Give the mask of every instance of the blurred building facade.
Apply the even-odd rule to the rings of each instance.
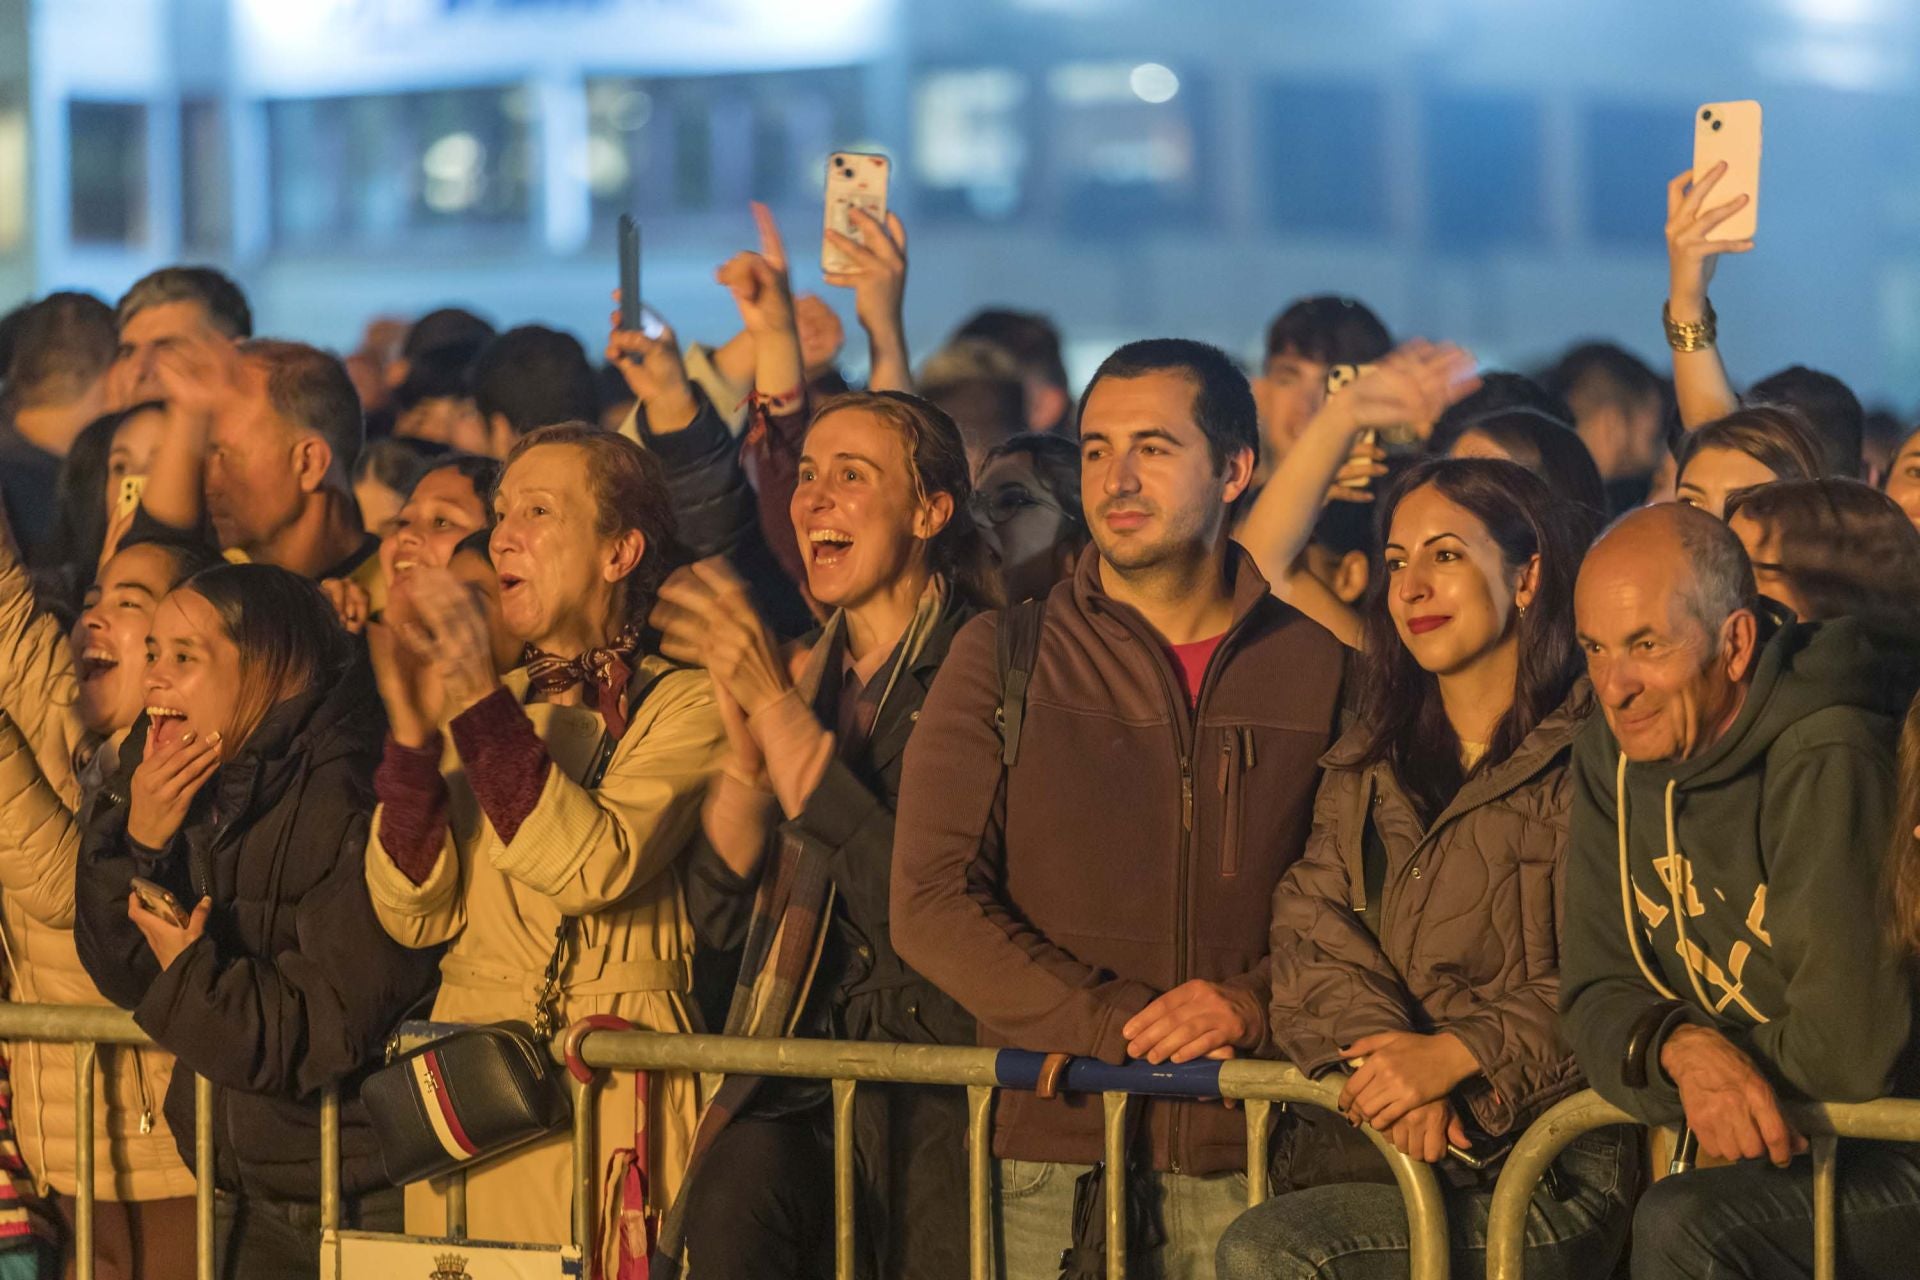
[[[1360,0],[1314,5],[1264,0],[228,0],[0,0],[0,306],[51,287],[89,287],[110,298],[147,267],[184,258],[228,266],[251,291],[263,330],[349,347],[367,317],[462,301],[504,322],[538,319],[573,329],[597,347],[614,278],[613,222],[626,209],[643,222],[646,298],[687,335],[721,336],[733,318],[711,269],[753,236],[746,201],[766,198],[782,216],[802,289],[819,287],[816,249],[824,158],[832,149],[883,149],[895,158],[893,200],[913,232],[909,327],[922,352],[971,307],[1001,302],[1053,312],[1069,334],[1079,376],[1115,341],[1154,332],[1203,336],[1251,357],[1266,319],[1290,296],[1338,288],[1372,302],[1396,331],[1458,338],[1498,363],[1523,366],[1595,333],[1659,355],[1664,181],[1689,162],[1692,110],[1701,101],[1757,96],[1768,112],[1759,251],[1720,273],[1723,344],[1742,379],[1795,360],[1830,368],[1903,408],[1920,402],[1920,151],[1910,127],[1920,86],[1920,11],[1900,0],[1584,0]]]

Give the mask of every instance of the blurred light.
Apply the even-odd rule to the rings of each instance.
[[[596,132],[590,136],[586,150],[586,178],[594,196],[610,196],[620,194],[627,187],[631,174],[631,165],[625,149],[618,140],[603,133]]]
[[[1863,25],[1881,17],[1886,7],[1883,0],[1782,0],[1783,6],[1789,13],[1807,23],[1829,25]]]
[[[1143,101],[1152,104],[1160,104],[1171,100],[1179,91],[1179,80],[1173,71],[1164,65],[1156,63],[1144,63],[1133,68],[1129,76],[1129,86],[1134,95]]]
[[[473,134],[462,131],[444,135],[428,146],[422,156],[421,163],[426,182],[422,197],[430,209],[447,213],[464,211],[477,204],[481,193],[486,152],[484,145]]]
[[[1058,65],[1049,72],[1048,85],[1051,95],[1061,102],[1072,105],[1091,105],[1126,100],[1134,96],[1131,80],[1132,68],[1126,63],[1069,62]]]

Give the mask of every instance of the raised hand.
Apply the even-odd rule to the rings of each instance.
[[[368,622],[365,633],[378,691],[387,710],[390,734],[400,745],[417,750],[425,747],[433,740],[443,716],[445,698],[441,680],[431,661],[421,657],[388,623]]]
[[[650,621],[662,634],[660,653],[673,660],[706,667],[718,688],[722,688],[749,718],[779,699],[792,685],[775,643],[754,608],[744,585],[723,558],[701,560],[674,573],[662,586]]]
[[[1721,203],[1708,205],[1714,188],[1727,171],[1723,161],[1696,177],[1690,169],[1679,174],[1668,183],[1665,233],[1670,269],[1669,311],[1673,321],[1696,324],[1704,320],[1709,286],[1721,254],[1745,254],[1754,248],[1754,240],[1711,239],[1711,233],[1750,202],[1744,193]]]
[[[854,290],[856,315],[870,336],[873,372],[869,385],[881,389],[910,389],[912,384],[904,332],[903,306],[908,266],[906,229],[897,214],[889,212],[885,226],[861,209],[849,210],[858,238],[851,238],[829,228],[825,238],[851,262],[850,270],[825,274],[829,284]]]
[[[1364,430],[1410,426],[1423,441],[1441,414],[1480,386],[1473,355],[1457,345],[1416,339],[1402,344],[1330,401],[1350,414],[1353,425]]]
[[[151,849],[163,849],[183,825],[194,796],[221,765],[221,735],[216,730],[201,738],[190,730],[169,746],[149,751],[135,769],[131,781],[127,833],[134,842]]]
[[[181,337],[154,357],[154,375],[168,409],[170,419],[203,427],[218,413],[232,406],[244,394],[247,370],[234,342],[215,332],[207,331]]]
[[[738,253],[718,269],[715,277],[732,295],[746,328],[757,336],[794,332],[795,316],[788,274],[787,258],[783,241],[771,211],[757,201],[752,207],[759,234],[760,251]]]
[[[616,288],[605,359],[620,371],[630,391],[645,409],[648,428],[662,434],[686,428],[699,410],[685,368],[674,330],[663,327],[658,336],[650,338],[640,331],[620,328],[619,292]]]
[[[493,661],[491,635],[486,617],[466,585],[445,568],[417,567],[395,590],[415,616],[399,623],[401,637],[417,657],[432,664],[445,692],[440,714],[454,717],[501,686]]]

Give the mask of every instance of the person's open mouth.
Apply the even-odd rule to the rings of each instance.
[[[119,666],[119,659],[110,651],[102,647],[94,646],[85,650],[80,656],[78,673],[82,683],[89,683],[109,674]]]
[[[171,747],[183,738],[187,731],[185,711],[162,704],[147,705],[146,711],[150,724],[148,739],[152,748],[159,749]]]
[[[820,567],[833,567],[844,560],[854,542],[853,535],[842,530],[823,528],[808,531],[811,564]]]

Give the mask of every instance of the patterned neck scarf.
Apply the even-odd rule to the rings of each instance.
[[[525,666],[531,687],[550,700],[578,685],[585,685],[585,703],[603,716],[609,734],[616,739],[622,737],[628,722],[623,700],[640,647],[642,629],[638,623],[628,623],[608,646],[591,649],[572,659],[562,658],[528,645],[525,656]]]

